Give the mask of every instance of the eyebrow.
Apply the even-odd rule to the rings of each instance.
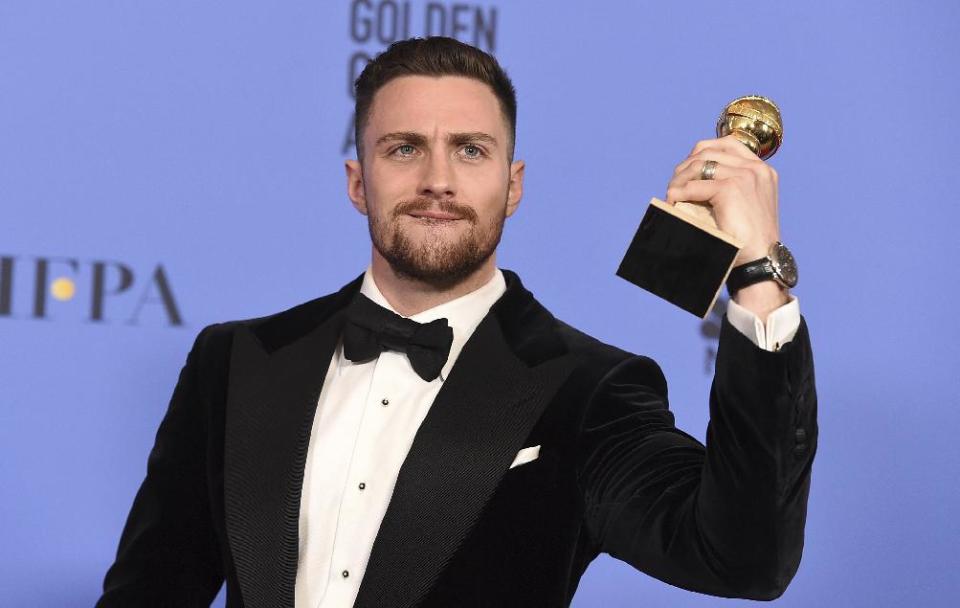
[[[456,145],[467,143],[481,142],[496,147],[498,141],[491,135],[478,131],[476,132],[464,132],[450,133],[447,137],[447,142]],[[388,142],[402,142],[416,145],[425,146],[427,142],[426,137],[419,133],[408,131],[398,131],[389,133],[382,136],[376,141],[376,146]]]

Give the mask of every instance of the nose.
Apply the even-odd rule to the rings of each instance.
[[[455,177],[453,168],[450,160],[445,154],[429,154],[428,160],[423,164],[423,169],[419,191],[420,195],[432,195],[439,198],[449,198],[455,196]]]

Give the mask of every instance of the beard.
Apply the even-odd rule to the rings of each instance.
[[[425,236],[418,242],[411,238],[412,230],[403,228],[404,216],[412,212],[427,210],[434,206],[431,200],[419,199],[398,204],[387,219],[368,214],[368,227],[373,245],[390,266],[397,276],[422,282],[438,289],[448,289],[460,283],[483,265],[495,251],[501,238],[506,215],[506,198],[500,210],[487,222],[481,223],[474,209],[449,202],[440,202],[440,211],[457,215],[470,224],[467,234],[453,243],[443,236],[448,229],[424,230]]]

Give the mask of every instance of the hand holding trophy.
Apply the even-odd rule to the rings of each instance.
[[[780,112],[771,100],[758,96],[745,96],[728,103],[716,124],[717,139],[700,142],[688,158],[678,166],[669,190],[667,202],[653,198],[616,274],[702,318],[708,315],[725,281],[733,289],[761,280],[772,279],[787,287],[796,283],[795,267],[788,251],[779,242],[776,206],[776,173],[763,162],[778,150],[783,136]],[[734,264],[765,255],[760,259],[734,268]],[[734,139],[746,147],[730,143]]]

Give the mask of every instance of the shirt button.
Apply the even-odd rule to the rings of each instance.
[[[805,429],[801,428],[797,428],[795,432],[795,437],[797,444],[803,444],[806,438],[806,433]]]
[[[349,575],[349,574],[348,570],[343,570],[342,572],[342,576],[343,578],[347,578]]]
[[[360,491],[361,490],[365,489],[365,484],[364,482],[360,482],[358,487],[359,487]]]
[[[381,403],[384,407],[385,406],[389,405],[389,399],[385,398],[384,397],[381,401]]]

